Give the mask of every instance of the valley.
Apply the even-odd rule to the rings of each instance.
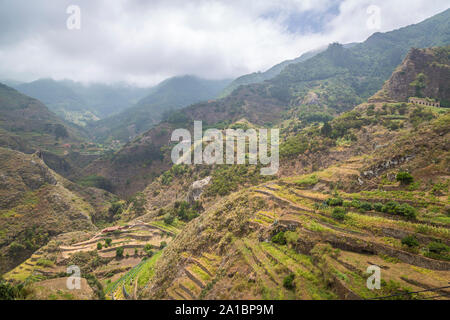
[[[234,80],[207,80],[194,76],[173,77],[150,89],[112,86],[83,87],[76,82],[47,80],[15,85],[16,90],[0,83],[0,290],[6,299],[43,300],[337,300],[448,300],[450,295],[450,63],[449,9],[417,24],[384,33],[373,33],[365,42],[346,44],[332,43],[323,49],[309,51],[297,59],[284,61],[265,72],[241,76]],[[273,175],[260,174],[264,164],[210,164],[172,163],[170,154],[177,142],[171,140],[174,129],[185,128],[195,137],[214,127],[223,134],[227,129],[280,129],[278,172]],[[67,285],[72,278],[68,268],[75,266],[81,272],[80,288],[72,291]],[[381,278],[376,289],[370,288],[371,270],[378,270]],[[207,146],[207,140],[189,146],[189,151]],[[202,121],[203,127],[196,133],[193,121]],[[117,97],[100,98],[114,91]]]

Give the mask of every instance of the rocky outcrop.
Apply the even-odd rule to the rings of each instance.
[[[390,101],[402,101],[407,102],[409,97],[417,96],[417,92],[416,87],[412,84],[420,73],[424,75],[424,87],[420,90],[423,97],[428,97],[437,99],[445,102],[450,101],[450,68],[448,54],[449,46],[441,48],[421,49],[411,49],[407,56],[402,63],[384,85],[381,91],[376,94],[373,98],[369,99],[369,102]]]
[[[187,196],[187,201],[191,204],[199,199],[205,188],[210,182],[211,181],[211,177],[209,176],[205,178],[204,179],[195,181],[191,186]]]
[[[369,179],[378,176],[385,171],[395,167],[408,161],[414,158],[414,155],[406,155],[404,156],[396,156],[390,159],[388,159],[371,167],[366,170],[362,172],[363,177]]]

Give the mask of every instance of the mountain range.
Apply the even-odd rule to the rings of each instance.
[[[450,135],[450,9],[419,23],[386,33],[375,33],[362,43],[346,45],[332,43],[325,49],[310,52],[294,60],[283,62],[264,73],[247,75],[234,80],[206,80],[191,76],[175,77],[147,90],[139,100],[113,115],[106,107],[105,119],[85,122],[83,128],[60,118],[40,102],[5,85],[0,85],[0,264],[0,299],[169,299],[173,300],[218,299],[311,299],[315,300],[344,299],[448,299],[450,271],[449,139]],[[193,123],[201,119],[204,129],[278,128],[280,133],[278,174],[266,176],[260,174],[261,163],[200,165],[172,164],[172,131],[183,127],[193,132]],[[65,109],[61,101],[69,102],[73,111],[86,110],[80,96],[94,104],[76,85],[49,81],[48,90],[34,92]],[[67,266],[77,265],[83,274],[82,289],[73,292],[66,288]],[[377,291],[367,286],[370,268],[378,268],[382,276]]]

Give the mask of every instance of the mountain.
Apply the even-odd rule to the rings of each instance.
[[[48,151],[60,148],[55,142],[58,141],[62,143],[80,142],[85,135],[82,131],[75,126],[68,124],[60,119],[39,101],[24,95],[13,89],[0,83],[0,129],[2,133],[0,140],[1,145],[22,151],[29,152],[33,150],[40,149]]]
[[[4,147],[20,151],[26,153],[33,153],[38,150],[44,154],[44,160],[48,166],[60,174],[67,176],[76,172],[80,166],[84,166],[98,156],[98,148],[91,147],[87,148],[88,142],[88,136],[84,129],[61,119],[39,101],[24,95],[13,89],[0,83],[0,147]]]
[[[138,87],[123,83],[109,84],[96,83],[84,84],[68,80],[64,80],[63,84],[70,88],[84,99],[92,112],[101,119],[103,119],[126,110],[148,94],[151,88],[142,87]]]
[[[259,175],[259,166],[243,165],[175,165],[128,200],[112,203],[110,213],[120,212],[116,226],[94,232],[61,234],[20,265],[4,275],[9,282],[27,278],[26,288],[32,292],[24,297],[62,298],[62,292],[54,290],[56,282],[66,280],[57,274],[63,267],[76,263],[91,280],[89,285],[113,299],[314,299],[447,299],[450,272],[449,167],[450,110],[446,108],[410,103],[403,100],[410,90],[411,78],[415,90],[417,74],[424,74],[425,86],[419,86],[427,99],[439,99],[440,88],[446,87],[449,72],[449,47],[411,50],[378,92],[368,100],[324,123],[317,121],[305,124],[300,130],[295,130],[305,119],[292,116],[281,130],[280,170],[277,176],[263,177]],[[173,117],[162,127],[156,127],[141,138],[157,144],[163,130],[180,118]],[[368,289],[368,269],[382,272],[378,290]],[[221,106],[216,102],[188,107],[185,115]],[[253,125],[248,120],[231,123],[222,123],[223,127]],[[126,162],[144,163],[142,159],[135,159],[130,156],[121,163],[126,171]],[[382,95],[393,92],[400,100],[391,95],[384,101]],[[209,113],[206,120],[215,121],[216,117]],[[33,273],[43,277],[31,281]],[[253,122],[266,121],[255,116]],[[241,88],[235,98],[246,92]],[[9,169],[8,176],[18,176]]]
[[[0,147],[0,164],[2,169],[0,187],[1,198],[0,223],[0,273],[8,271],[25,260],[35,251],[47,243],[51,237],[64,232],[87,230],[94,230],[91,219],[95,212],[92,206],[78,195],[64,187],[70,183],[47,167],[40,157],[38,153],[30,155]]]
[[[225,98],[213,101],[195,104],[173,113],[163,122],[129,143],[113,155],[97,160],[85,169],[85,174],[97,174],[111,180],[120,194],[130,195],[145,188],[155,177],[171,167],[170,153],[167,145],[172,131],[177,128],[191,128],[194,120],[202,120],[204,126],[222,128],[244,119],[253,125],[270,127],[279,125],[285,133],[296,132],[314,122],[325,122],[342,113],[350,110],[370,97],[382,88],[383,84],[406,56],[411,47],[437,46],[450,43],[449,25],[450,9],[418,24],[385,33],[375,33],[364,42],[347,48],[337,43],[331,44],[326,50],[303,62],[287,65],[278,76],[262,83],[240,86]]]
[[[258,83],[271,79],[278,75],[286,66],[290,64],[302,62],[325,50],[325,48],[307,52],[303,54],[299,57],[291,60],[287,60],[280,63],[263,72],[256,72],[239,77],[231,82],[224,90],[220,93],[219,98],[224,98],[241,85],[245,85],[249,84]]]
[[[211,176],[210,182],[203,188],[200,200],[205,210],[190,222],[163,252],[153,270],[154,276],[141,292],[141,299],[364,299],[395,295],[399,299],[425,299],[435,294],[423,292],[413,296],[409,293],[431,288],[445,287],[450,268],[449,208],[448,203],[449,186],[448,141],[450,133],[450,113],[448,109],[409,103],[389,97],[387,101],[382,101],[380,93],[404,89],[403,97],[409,90],[410,78],[398,76],[424,72],[428,80],[426,87],[429,99],[438,99],[439,89],[447,85],[449,47],[412,50],[380,91],[366,102],[330,121],[330,130],[313,125],[291,136],[280,145],[281,150],[298,145],[297,153],[282,153],[281,172],[269,182],[261,180],[251,183],[250,167],[232,170],[197,166],[183,171],[179,168],[163,175],[144,191],[148,203],[160,207],[160,196],[155,189],[182,202],[190,188],[180,191],[179,186],[207,174]],[[383,275],[379,290],[367,289],[367,267],[380,265]],[[241,186],[233,186],[233,192],[218,196],[217,191],[240,180]],[[438,67],[440,71],[436,73],[416,68],[423,65],[424,55],[430,69]],[[170,204],[166,203],[162,214],[171,214]],[[168,176],[172,179],[165,187]]]
[[[412,49],[402,63],[396,70],[384,85],[381,91],[376,94],[370,101],[376,101],[381,99],[383,101],[407,101],[409,97],[433,97],[440,101],[441,106],[445,106],[450,107],[450,75],[448,72],[448,66],[450,65],[449,46],[426,49]]]
[[[212,99],[229,83],[229,80],[209,80],[203,79],[193,76],[182,76],[168,79],[151,89],[151,92],[132,107],[127,109],[120,113],[92,124],[92,128],[96,138],[102,141],[107,139],[126,141],[144,132],[162,119],[165,113],[182,108],[191,104]]]
[[[145,95],[148,89],[118,84],[114,85],[98,84],[83,84],[68,80],[58,81],[51,79],[41,79],[28,83],[21,83],[13,87],[20,92],[37,99],[43,102],[48,108],[59,116],[68,121],[84,126],[88,122],[95,121],[121,111],[133,104],[139,99]]]
[[[263,72],[257,72],[245,75],[240,77],[236,79],[231,83],[223,90],[219,96],[219,98],[224,98],[241,85],[244,85],[256,83],[260,83],[266,80],[269,80],[280,74],[283,69],[288,65],[298,63],[305,61],[326,50],[326,47],[306,52],[299,57],[291,60],[287,60],[280,63]],[[344,44],[344,48],[349,48],[355,45],[356,43]]]

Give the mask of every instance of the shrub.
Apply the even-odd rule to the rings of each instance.
[[[373,207],[371,203],[367,202],[363,201],[365,202],[361,202],[360,206],[360,210],[361,209],[365,211],[369,211],[373,209]]]
[[[163,220],[165,224],[170,225],[174,222],[174,216],[169,213],[168,213],[164,216]]]
[[[85,187],[94,187],[102,189],[107,191],[112,192],[114,191],[114,187],[111,181],[106,178],[102,176],[94,175],[90,175],[77,180],[77,183]]]
[[[116,248],[116,258],[123,258],[124,248],[122,247],[118,247],[120,248]]]
[[[343,199],[339,197],[335,197],[337,198],[329,198],[326,200],[326,204],[330,206],[341,206],[343,203]]]
[[[410,173],[406,172],[399,172],[398,174],[397,172],[396,180],[401,182],[400,183],[403,185],[407,185],[411,184],[414,180],[412,175]]]
[[[271,241],[278,244],[283,245],[284,245],[288,242],[286,240],[285,233],[283,232],[279,232],[279,233],[272,237]]]
[[[361,202],[359,200],[353,199],[351,202],[351,206],[358,209],[361,207]]]
[[[98,242],[97,245],[97,250],[102,250],[102,243]]]
[[[52,267],[54,264],[54,262],[50,260],[42,258],[41,258],[37,260],[36,264],[43,267]]]
[[[400,204],[397,202],[393,201],[389,201],[383,206],[381,211],[386,213],[400,215],[404,216],[409,219],[415,219],[417,215],[417,210],[413,207],[408,204]]]
[[[166,247],[167,245],[168,244],[164,241],[163,240],[160,244],[160,249],[162,249]]]
[[[8,251],[9,249],[9,253],[13,256],[17,256],[23,253],[24,250],[26,250],[26,247],[22,244],[18,242],[14,241],[10,244]]]
[[[105,247],[107,247],[111,246],[112,240],[111,238],[106,238],[105,241]]]
[[[413,207],[408,204],[401,204],[397,209],[397,214],[399,214],[404,216],[409,219],[415,219],[417,215],[417,210]]]
[[[336,208],[334,208],[332,214],[332,218],[336,219],[337,220],[343,220],[345,218],[346,212],[344,208],[338,207]]]
[[[432,241],[428,246],[428,250],[433,253],[438,254],[440,254],[445,253],[450,251],[450,247],[443,243],[435,241]]]
[[[374,204],[373,203],[373,208],[375,211],[382,212],[383,204],[379,202],[378,202]]]
[[[108,211],[110,216],[113,218],[119,218],[123,211],[123,204],[119,201],[112,203]]]
[[[295,283],[294,282],[295,277],[294,273],[291,273],[283,279],[283,285],[285,288],[290,290],[294,288],[295,287]]]
[[[414,236],[410,235],[405,237],[401,240],[401,242],[402,244],[407,246],[410,247],[415,247],[419,246],[419,242],[418,241]]]

